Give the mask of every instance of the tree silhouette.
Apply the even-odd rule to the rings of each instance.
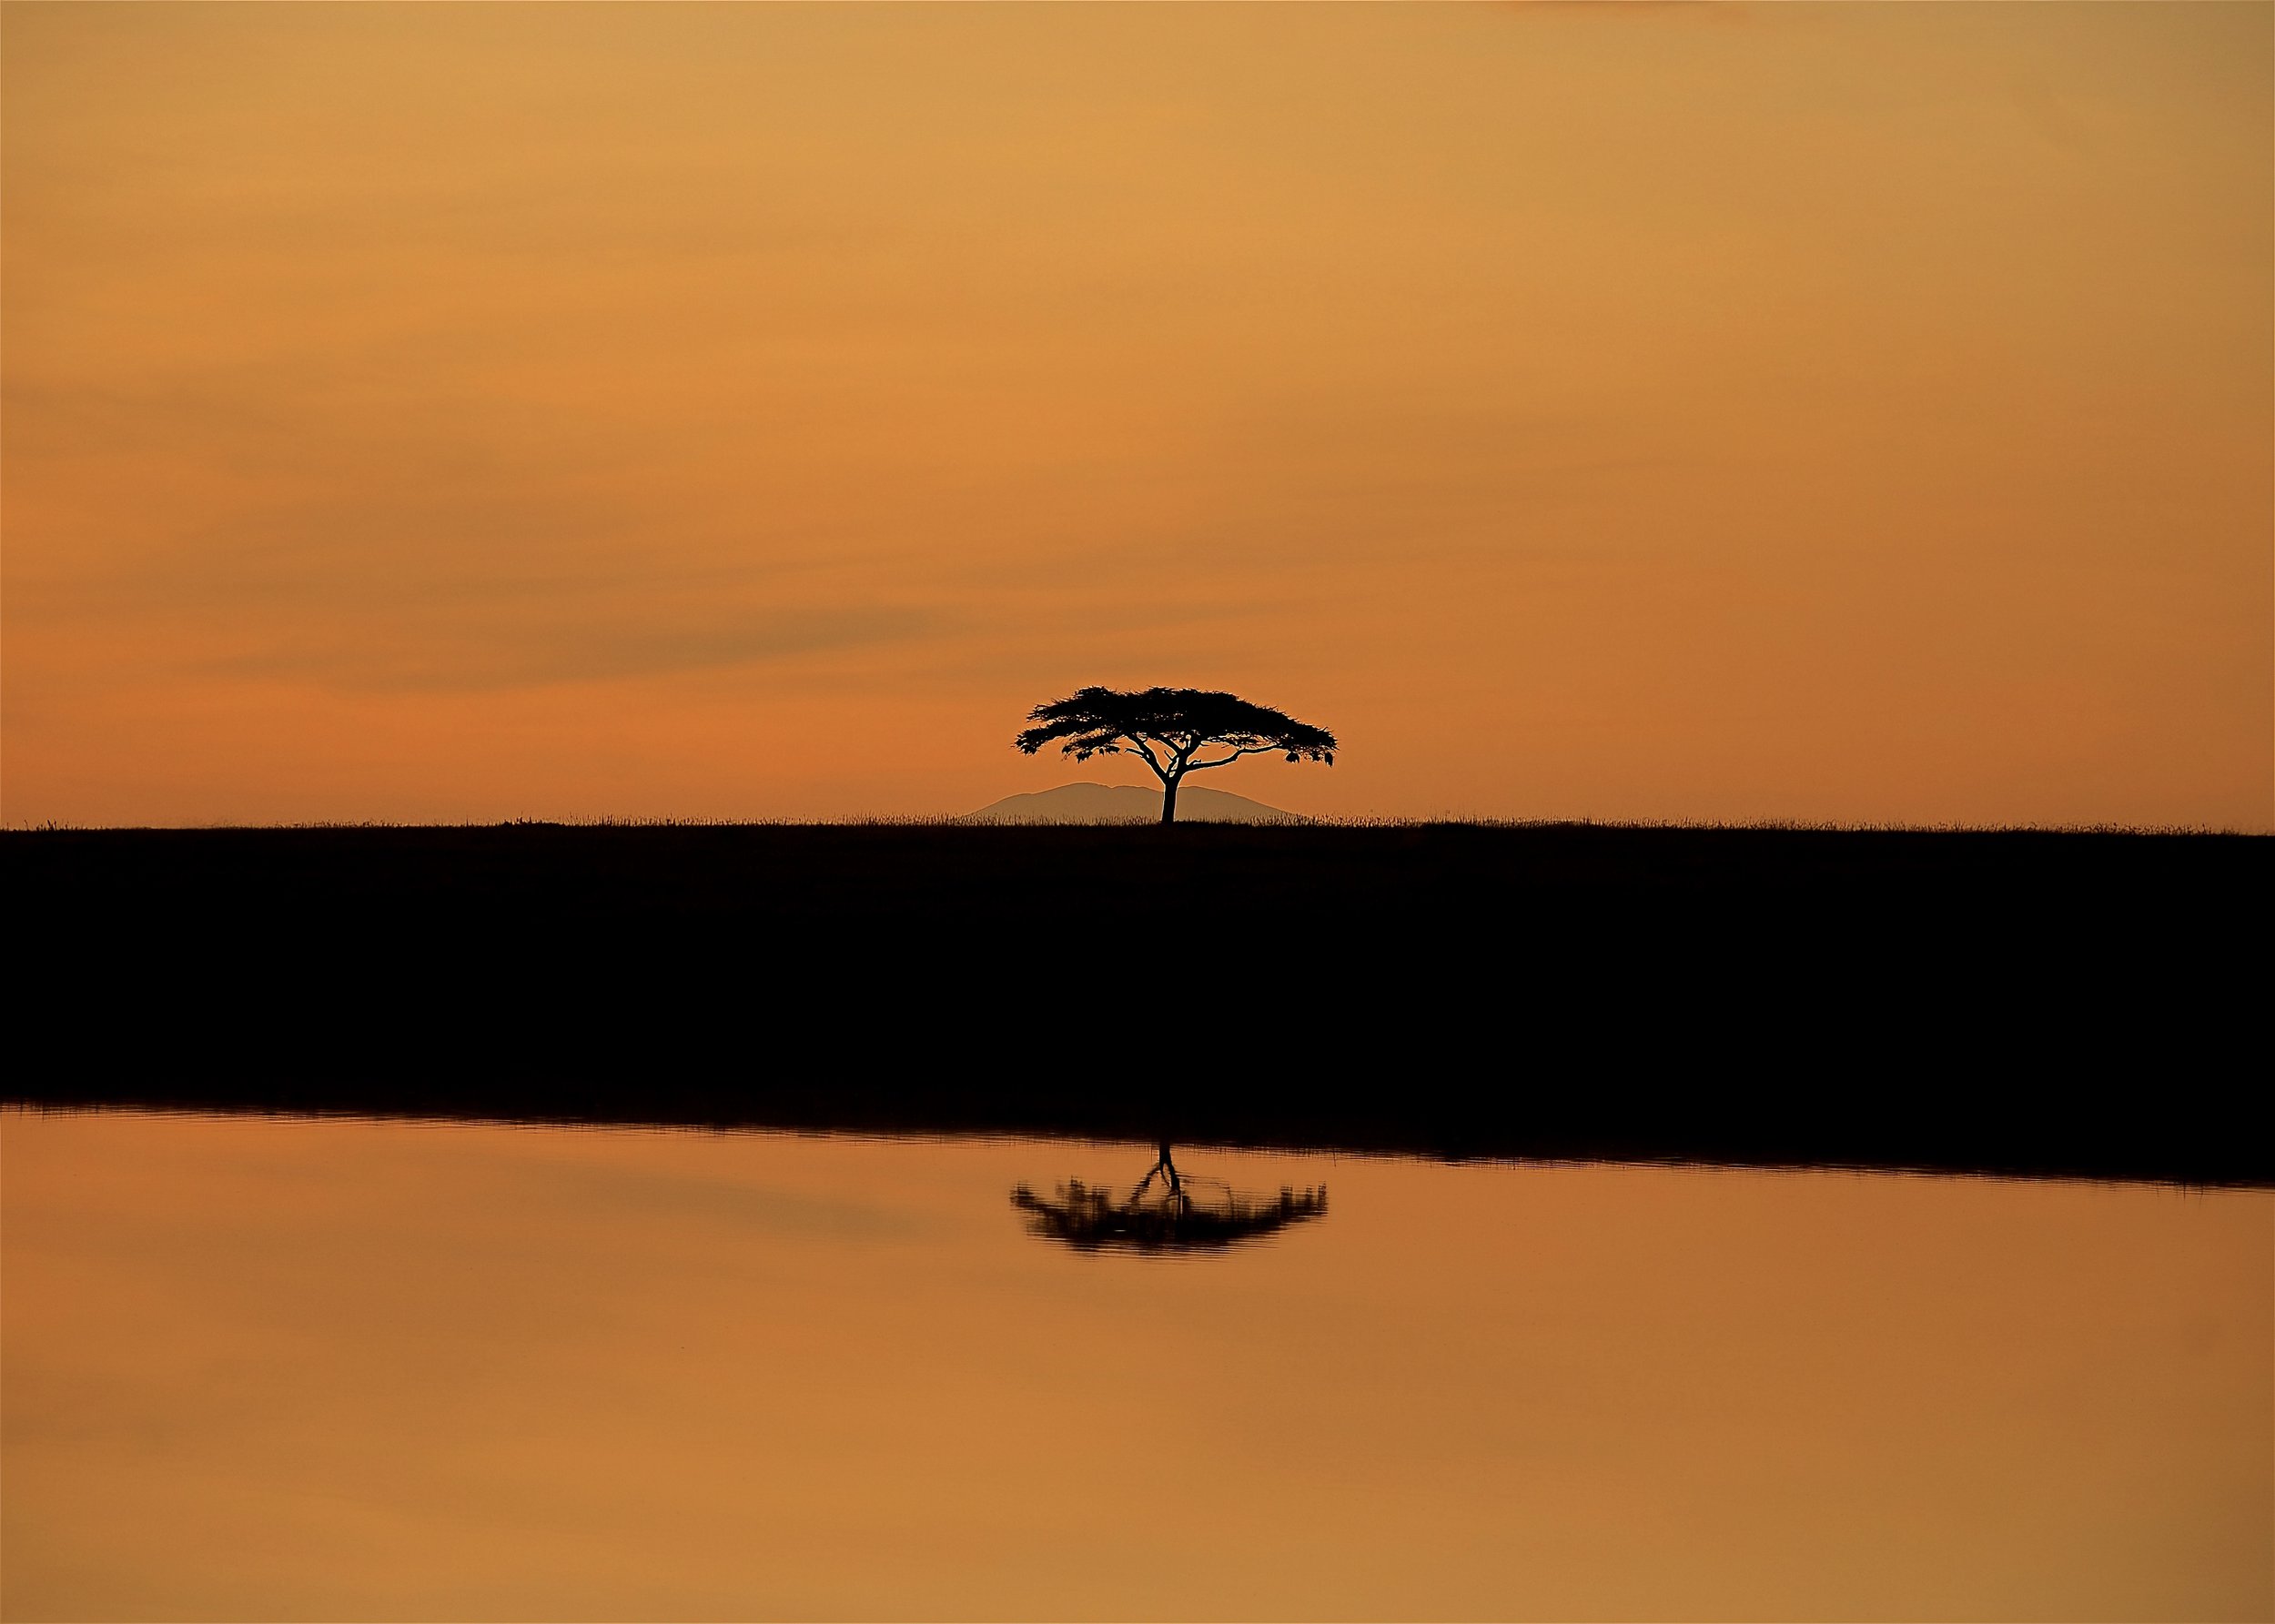
[[[1041,1197],[1024,1183],[1012,1191],[1011,1203],[1026,1215],[1031,1233],[1084,1252],[1123,1251],[1146,1253],[1219,1251],[1271,1236],[1289,1226],[1323,1215],[1328,1207],[1325,1186],[1299,1191],[1284,1185],[1274,1198],[1239,1195],[1221,1181],[1181,1174],[1172,1160],[1170,1145],[1164,1143],[1155,1164],[1125,1201],[1117,1201],[1108,1191],[1074,1181],[1059,1185],[1055,1198]]]
[[[1283,753],[1289,762],[1309,759],[1332,765],[1337,741],[1330,732],[1226,692],[1156,687],[1140,691],[1122,691],[1092,685],[1066,699],[1037,705],[1028,716],[1036,724],[1018,734],[1014,743],[1023,752],[1035,755],[1046,742],[1060,741],[1062,753],[1081,762],[1103,753],[1129,753],[1143,760],[1163,784],[1162,823],[1173,823],[1178,786],[1189,772],[1220,767],[1250,754]],[[1198,759],[1211,747],[1226,751],[1213,759]]]

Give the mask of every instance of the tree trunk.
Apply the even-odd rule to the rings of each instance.
[[[1161,822],[1164,826],[1174,823],[1177,796],[1181,777],[1164,778],[1164,794]]]

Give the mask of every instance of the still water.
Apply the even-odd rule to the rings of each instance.
[[[2275,1195],[2139,1186],[1264,1155],[1178,1147],[1175,1195],[1150,1146],[8,1113],[3,1121],[0,1604],[9,1618],[1401,1617],[2230,1618],[2275,1612]]]

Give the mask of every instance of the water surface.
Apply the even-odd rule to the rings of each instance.
[[[1013,1192],[1048,1205],[1072,1180],[1121,1205],[1157,1159],[1151,1146],[9,1112],[5,1116],[0,1600],[9,1617],[1407,1617],[2216,1618],[2275,1612],[2275,1195],[2147,1186],[1260,1155],[1178,1147],[1184,1175],[1222,1181],[1287,1221],[1208,1247],[1069,1245]]]

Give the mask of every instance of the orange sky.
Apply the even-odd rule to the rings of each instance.
[[[1204,781],[1309,812],[1552,816],[2179,822],[2270,828],[2275,711],[2275,11],[2262,5],[1637,9],[14,6],[5,12],[5,756],[0,810],[10,822],[935,813],[1098,772],[1009,750],[1025,709],[1086,681],[1227,686],[1339,731],[1334,768],[1250,762]]]

